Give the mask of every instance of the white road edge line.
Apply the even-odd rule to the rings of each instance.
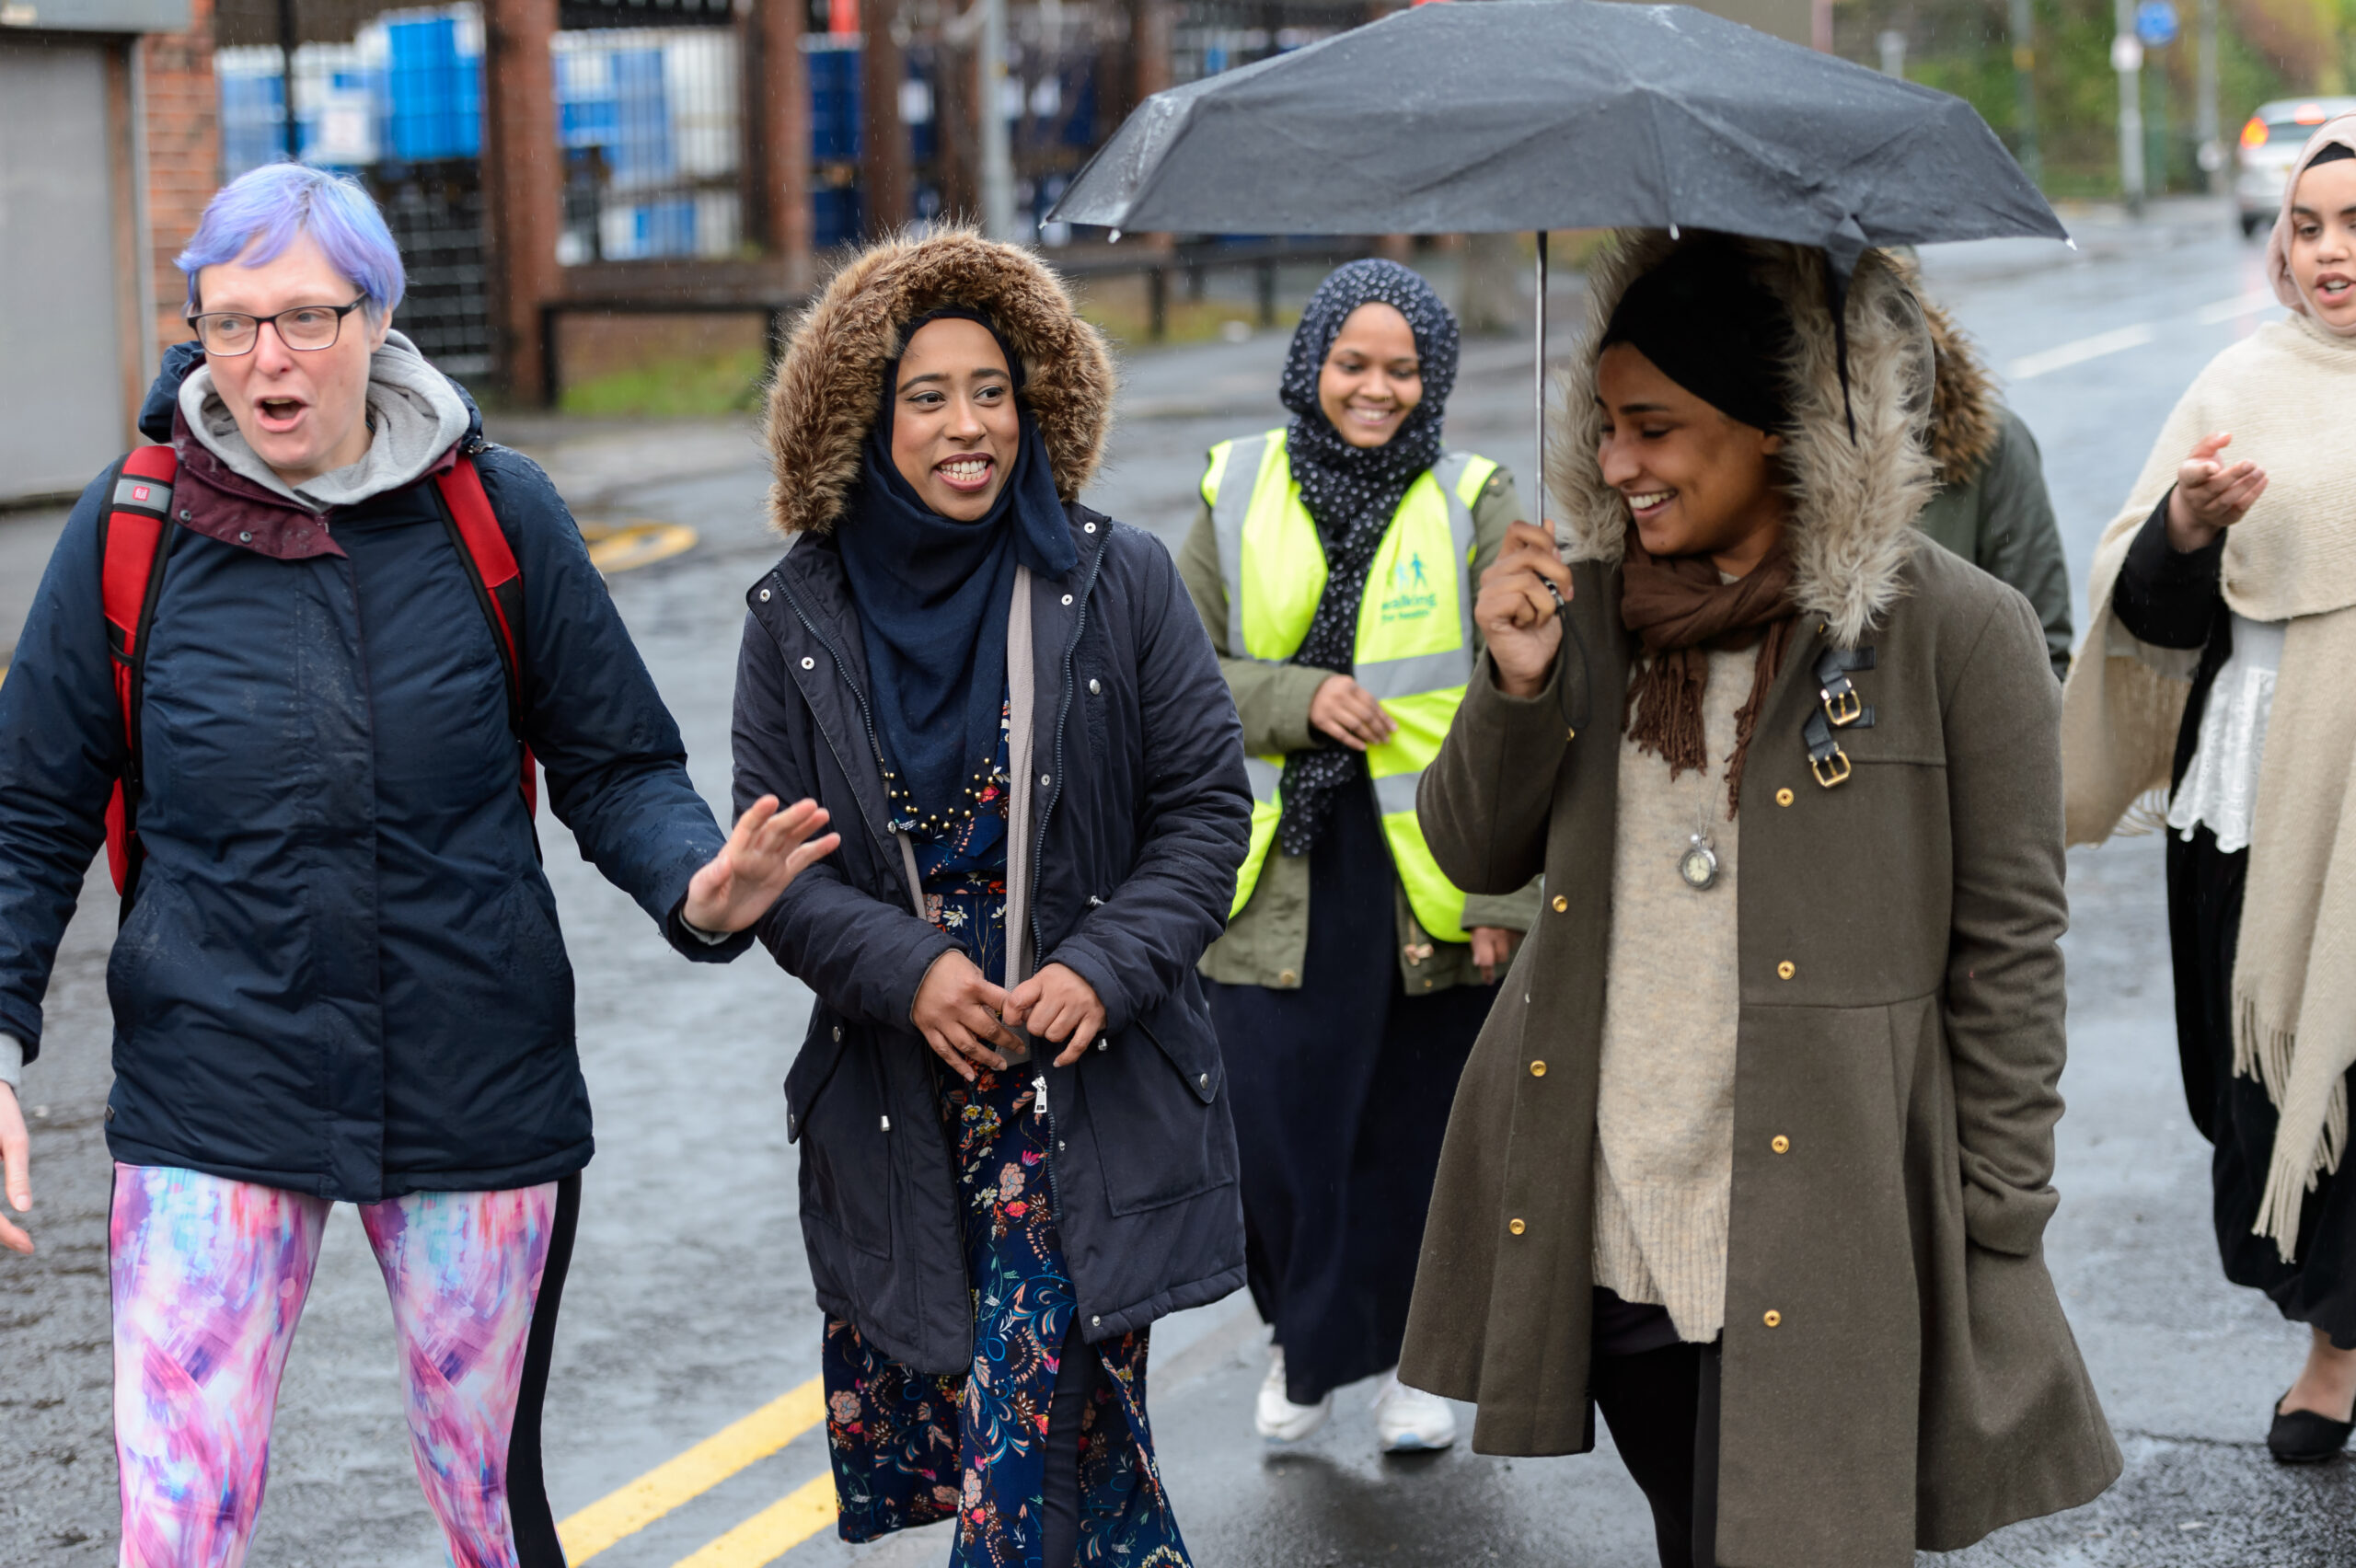
[[[2157,330],[2151,323],[2138,323],[2069,342],[2012,361],[2005,371],[2009,379],[2016,382],[2032,379],[2102,357],[2150,344],[2157,339]]]
[[[2195,318],[2199,324],[2206,326],[2218,325],[2265,310],[2280,308],[2280,304],[2270,289],[2253,292],[2211,305],[2199,311]]]
[[[2032,379],[2096,359],[2155,342],[2159,330],[2152,323],[2136,323],[2017,358],[2006,366],[2007,378],[2015,381]],[[2201,307],[2191,317],[2200,326],[2217,326],[2281,306],[2270,290],[2250,292]]]

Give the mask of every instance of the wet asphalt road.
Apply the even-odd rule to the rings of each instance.
[[[542,830],[580,986],[582,1045],[599,1124],[548,1410],[549,1486],[561,1518],[816,1374],[819,1325],[802,1259],[779,1090],[808,995],[757,955],[719,972],[677,963],[627,899],[597,880],[552,822]],[[2285,1472],[2262,1449],[2266,1408],[2295,1372],[2304,1334],[2218,1277],[2209,1232],[2205,1147],[2186,1121],[2176,1078],[2157,840],[2141,837],[2072,855],[2072,1050],[2050,1260],[2130,1463],[2124,1480],[2088,1509],[2006,1530],[1955,1560],[1960,1565],[2356,1564],[2356,1464]],[[1204,1568],[1424,1568],[1461,1562],[1633,1568],[1653,1562],[1643,1503],[1612,1458],[1507,1461],[1465,1452],[1385,1461],[1374,1456],[1364,1388],[1346,1391],[1328,1429],[1283,1456],[1266,1456],[1248,1428],[1265,1337],[1241,1297],[1157,1329],[1152,1406],[1163,1464],[1190,1546]],[[2179,210],[2142,227],[2090,223],[2080,257],[2038,247],[1988,247],[1928,259],[1933,283],[1984,347],[2041,443],[2080,590],[2088,556],[2175,397],[2206,359],[2260,319],[2258,250],[2227,236],[2222,217]],[[109,1172],[98,1120],[108,1085],[103,971],[112,913],[101,873],[59,962],[44,1057],[31,1071],[40,1255],[0,1258],[0,1565],[97,1565],[114,1559],[103,1229]],[[613,581],[616,596],[687,733],[699,786],[725,801],[728,705],[744,589],[776,553],[759,521],[765,478],[748,423],[632,429],[514,422],[498,432],[541,454],[583,519],[680,521],[701,532],[696,550]],[[410,1468],[384,1293],[350,1210],[338,1211],[283,1389],[268,1504],[251,1562],[266,1568],[430,1568],[442,1555]],[[1274,423],[1281,337],[1132,355],[1113,457],[1091,501],[1176,543],[1208,443]],[[824,1470],[823,1434],[810,1431],[602,1554],[609,1568],[668,1568]],[[1471,344],[1449,426],[1453,441],[1530,471],[1528,346],[1507,339]],[[787,1565],[939,1563],[949,1544],[938,1528],[869,1550],[846,1549],[825,1532],[791,1551]],[[0,523],[0,648],[13,639],[35,518]],[[1565,282],[1557,351],[1576,335],[1576,281]]]

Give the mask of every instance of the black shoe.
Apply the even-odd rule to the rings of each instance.
[[[2336,1421],[2314,1412],[2304,1410],[2283,1412],[2278,1400],[2268,1439],[2269,1449],[2277,1461],[2288,1464],[2307,1464],[2326,1461],[2339,1454],[2356,1429],[2356,1421]]]

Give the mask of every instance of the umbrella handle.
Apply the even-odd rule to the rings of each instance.
[[[1553,525],[1548,514],[1546,455],[1546,381],[1545,347],[1548,326],[1549,232],[1542,228],[1535,232],[1535,361],[1534,391],[1537,470],[1534,480],[1542,518],[1551,529]]]

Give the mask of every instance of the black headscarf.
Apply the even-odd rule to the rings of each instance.
[[[1784,381],[1795,331],[1788,310],[1755,276],[1740,249],[1729,240],[1705,239],[1688,243],[1629,286],[1612,314],[1599,349],[1624,342],[1636,349],[1668,378],[1735,421],[1763,431],[1778,432],[1791,423]]]
[[[895,808],[903,821],[960,809],[976,771],[987,771],[995,758],[1006,687],[1005,638],[1016,564],[1042,576],[1060,580],[1079,559],[1035,418],[1027,407],[1021,409],[1021,442],[1012,467],[989,512],[974,523],[951,520],[927,507],[892,462],[891,444],[899,360],[896,356],[884,371],[880,412],[862,450],[863,476],[836,532],[861,630],[878,728],[886,760],[913,800]],[[972,320],[990,330],[1006,357],[1019,400],[1024,376],[1022,363],[987,317],[966,307],[951,306],[918,317],[901,333],[902,352],[919,328],[942,317]]]
[[[1281,385],[1282,402],[1293,414],[1286,441],[1290,467],[1323,546],[1329,573],[1311,626],[1290,663],[1351,674],[1360,602],[1371,561],[1406,490],[1440,455],[1444,408],[1457,372],[1461,332],[1452,313],[1420,275],[1391,260],[1367,259],[1348,263],[1329,275],[1309,301],[1291,342]],[[1327,419],[1317,398],[1321,370],[1345,319],[1362,305],[1388,303],[1405,318],[1414,334],[1423,388],[1421,400],[1385,445],[1365,449],[1346,443]],[[1288,754],[1280,785],[1279,847],[1287,855],[1306,855],[1319,835],[1335,790],[1363,774],[1363,755],[1322,736],[1315,746]]]

